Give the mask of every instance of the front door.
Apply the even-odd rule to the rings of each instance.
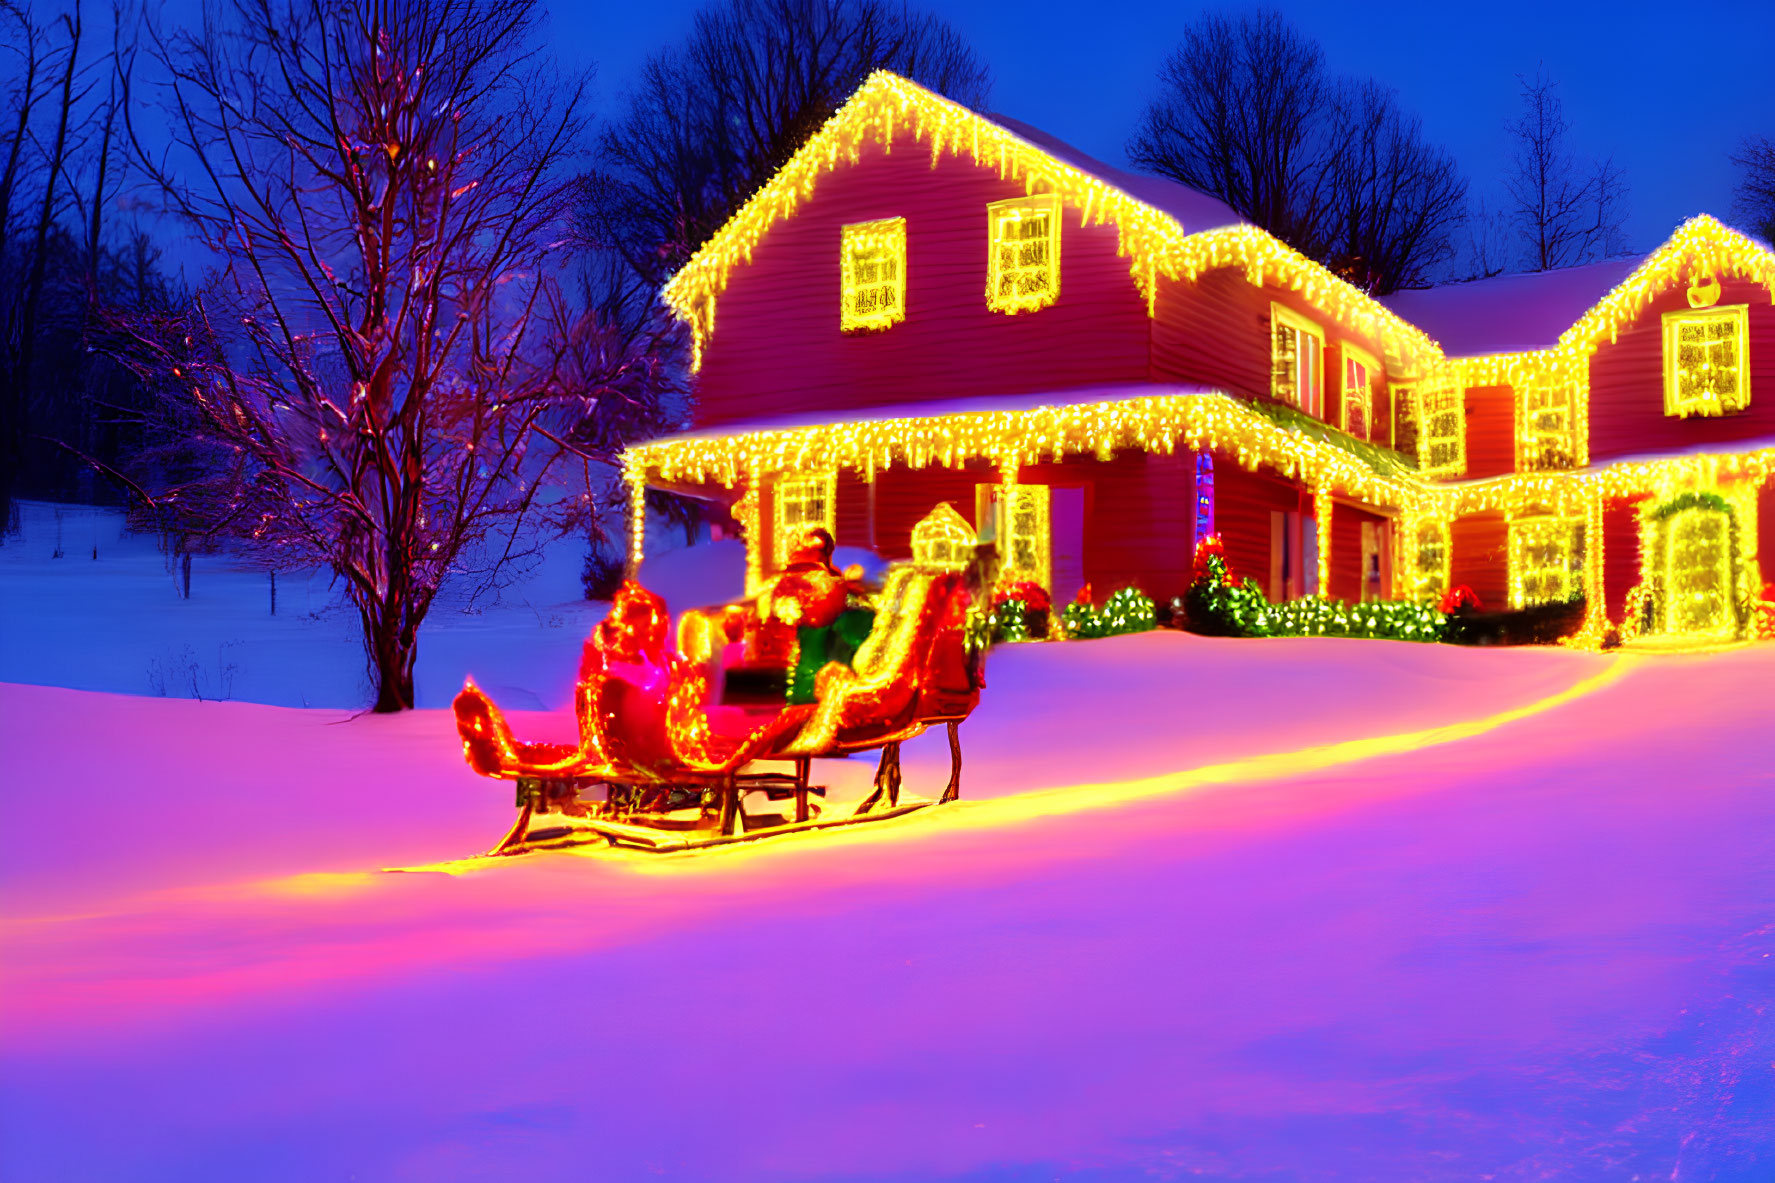
[[[1737,624],[1733,599],[1735,580],[1730,551],[1730,519],[1727,513],[1707,505],[1697,505],[1672,514],[1666,526],[1662,551],[1665,631],[1685,635],[1732,635]]]

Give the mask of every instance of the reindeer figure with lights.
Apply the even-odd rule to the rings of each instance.
[[[941,505],[913,531],[913,560],[889,566],[878,592],[864,586],[858,568],[842,574],[831,563],[833,539],[824,529],[807,529],[782,572],[750,601],[682,614],[672,644],[664,600],[632,580],[624,583],[584,650],[576,692],[578,743],[521,743],[491,700],[469,679],[453,706],[468,763],[480,774],[515,782],[519,817],[494,854],[591,841],[664,852],[882,819],[958,799],[962,766],[958,728],[977,705],[983,680],[978,611],[995,574],[996,557],[951,506]],[[950,781],[935,800],[901,793],[900,744],[939,724],[947,726],[951,760]],[[824,787],[810,783],[812,761],[880,749],[873,789],[854,809],[827,805]],[[793,802],[788,815],[752,810],[747,801]]]

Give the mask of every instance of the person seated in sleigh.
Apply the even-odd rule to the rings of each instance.
[[[815,675],[829,662],[849,663],[873,626],[876,613],[859,567],[841,572],[833,562],[834,540],[825,528],[805,529],[781,570],[764,590],[749,600],[715,609],[685,612],[679,623],[679,652],[688,660],[710,663],[723,705],[760,707],[812,703],[815,697]]]

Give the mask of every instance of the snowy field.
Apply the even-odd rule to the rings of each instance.
[[[1770,1180],[1775,1163],[1775,648],[1626,658],[1345,641],[1235,641],[1162,634],[996,650],[981,711],[965,727],[964,802],[873,827],[688,857],[574,853],[478,861],[511,820],[509,790],[468,773],[444,710],[366,717],[351,617],[328,606],[325,580],[282,576],[272,618],[265,575],[201,557],[185,602],[152,546],[89,514],[100,557],[62,521],[62,559],[42,548],[54,514],[43,506],[0,563],[0,1180],[1044,1180],[1049,1179]],[[559,711],[593,607],[577,599],[578,555],[564,553],[478,612],[449,606],[425,634],[420,705],[441,708],[466,670],[534,709],[514,721],[537,738],[572,726]],[[947,754],[927,739],[907,748],[909,788],[941,785]],[[705,561],[680,555],[650,561],[668,586]],[[166,679],[188,649],[204,699]]]

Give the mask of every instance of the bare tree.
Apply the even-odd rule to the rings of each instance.
[[[1213,13],[1193,23],[1160,70],[1160,95],[1148,106],[1127,151],[1136,166],[1220,197],[1242,216],[1306,253],[1317,255],[1328,194],[1329,137],[1323,133],[1333,97],[1321,50],[1275,11],[1266,9],[1235,19]]]
[[[1739,179],[1735,188],[1733,214],[1743,228],[1770,244],[1775,244],[1775,140],[1768,136],[1757,135],[1746,137],[1730,159],[1739,171]]]
[[[1462,220],[1466,187],[1450,154],[1424,141],[1421,121],[1400,112],[1394,92],[1375,83],[1329,76],[1320,47],[1271,9],[1236,18],[1209,14],[1192,25],[1160,71],[1160,94],[1147,108],[1127,150],[1135,166],[1218,196],[1246,219],[1377,294],[1417,282],[1452,253],[1451,236]]]
[[[1491,278],[1509,271],[1514,254],[1514,234],[1510,217],[1506,212],[1489,205],[1482,196],[1470,210],[1465,223],[1464,272],[1456,277],[1462,280]]]
[[[589,190],[595,237],[619,252],[639,280],[651,288],[675,271],[784,163],[874,69],[892,69],[971,107],[985,102],[988,71],[947,22],[885,0],[721,0],[699,12],[687,41],[648,60],[620,118],[602,134],[603,175]]]
[[[1454,254],[1452,231],[1464,218],[1467,187],[1451,155],[1423,139],[1421,121],[1398,110],[1393,92],[1372,82],[1342,84],[1335,102],[1329,170],[1330,189],[1322,257],[1329,267],[1362,288],[1380,294],[1428,282],[1432,271]]]
[[[89,491],[91,472],[79,461],[79,451],[115,451],[119,437],[91,419],[89,402],[96,393],[127,397],[113,368],[83,349],[94,301],[113,286],[109,275],[123,263],[111,244],[107,217],[123,174],[117,140],[133,17],[121,0],[111,4],[108,48],[101,22],[88,22],[92,5],[76,0],[47,15],[0,0],[0,53],[11,54],[18,70],[5,72],[7,108],[0,151],[0,516],[15,490],[42,496],[66,496]],[[69,451],[22,445],[45,439],[68,445]]]
[[[219,262],[201,297],[176,315],[118,317],[107,344],[159,390],[169,452],[176,445],[188,474],[148,492],[155,507],[186,515],[210,538],[234,538],[287,563],[326,564],[339,576],[361,620],[379,712],[413,707],[417,633],[445,580],[462,575],[493,579],[540,541],[539,529],[595,512],[589,487],[572,496],[539,495],[563,456],[606,468],[612,459],[566,443],[558,430],[633,387],[621,351],[566,368],[560,343],[597,336],[561,298],[556,265],[573,195],[572,155],[587,130],[582,80],[556,81],[541,61],[536,0],[235,0],[198,29],[155,42],[173,148],[156,155],[131,130],[137,158],[178,220]]]
[[[1617,254],[1623,249],[1627,194],[1624,176],[1609,157],[1591,162],[1580,161],[1569,143],[1569,128],[1555,81],[1539,71],[1532,80],[1519,76],[1524,107],[1518,118],[1505,125],[1513,143],[1511,162],[1503,183],[1510,202],[1509,213],[1524,251],[1526,270],[1540,271],[1586,263]]]
[[[50,246],[63,193],[59,189],[66,168],[70,126],[74,116],[84,25],[79,4],[46,27],[34,24],[31,10],[8,2],[5,15],[17,30],[25,68],[20,89],[11,97],[17,109],[4,175],[0,175],[0,264],[7,273],[3,347],[0,351],[0,469],[0,513],[8,509],[30,422],[40,315],[49,272]],[[41,188],[30,204],[35,210],[26,226],[16,266],[8,250],[14,203],[33,178]],[[48,144],[30,152],[34,110],[43,103],[54,103]],[[38,92],[39,78],[49,84]],[[51,39],[60,34],[59,48]]]

